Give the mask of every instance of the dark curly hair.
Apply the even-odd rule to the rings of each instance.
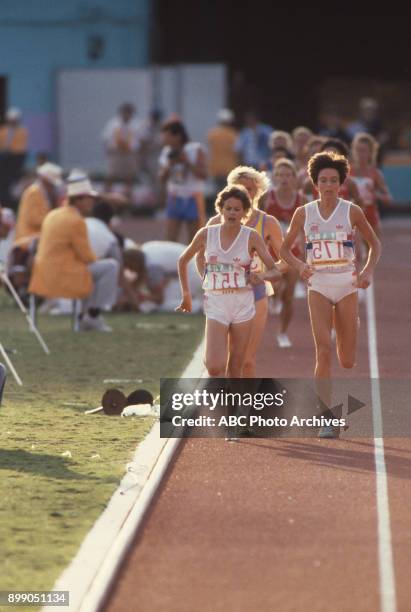
[[[346,157],[330,151],[328,152],[320,152],[311,157],[308,163],[308,173],[314,185],[317,185],[320,172],[324,169],[328,169],[328,168],[337,170],[341,184],[343,183],[350,171],[350,166]]]
[[[218,193],[215,204],[215,209],[217,213],[221,213],[225,202],[230,198],[235,198],[241,201],[245,213],[249,213],[252,207],[252,203],[248,193],[246,189],[241,185],[235,185],[231,186],[228,186]]]
[[[347,145],[340,139],[336,138],[330,138],[325,141],[321,147],[320,151],[326,151],[330,149],[335,149],[339,154],[345,156],[347,159],[349,156],[349,149]]]

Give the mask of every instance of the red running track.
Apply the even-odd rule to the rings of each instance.
[[[230,443],[220,440],[191,439],[183,442],[116,580],[110,598],[103,609],[107,612],[186,612],[251,611],[374,612],[381,609],[378,546],[378,522],[373,438],[328,440],[290,438],[286,439],[248,439]],[[391,222],[384,227],[384,251],[375,280],[380,375],[393,379],[409,379],[411,358],[409,338],[411,293],[408,258],[411,224],[408,220]],[[411,611],[411,583],[409,579],[411,560],[411,530],[409,524],[409,510],[411,506],[411,439],[395,437],[384,440],[397,605],[389,610]],[[280,350],[274,345],[276,318],[270,318],[258,362],[258,376],[294,377],[311,376],[314,362],[312,341],[305,300],[298,300],[290,334],[293,344],[292,349]],[[369,377],[368,341],[365,308],[362,304],[358,362],[354,376]],[[385,400],[395,410],[396,402],[393,397]]]

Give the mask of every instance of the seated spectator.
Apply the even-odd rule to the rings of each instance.
[[[116,235],[110,227],[110,223],[114,215],[114,208],[107,202],[101,201],[97,201],[94,206],[90,217],[86,218],[86,222],[89,240],[93,251],[98,259],[111,258],[116,259],[121,265],[122,259],[122,254],[121,250],[120,237]]]
[[[90,213],[95,198],[99,195],[93,189],[88,177],[80,170],[73,170],[66,182],[68,200],[68,204],[50,212],[44,220],[33,268],[29,292],[48,298],[60,297],[83,300],[79,324],[79,331],[95,330],[108,332],[113,330],[101,318],[101,311],[110,307],[115,303],[118,283],[119,263],[111,258],[98,260],[91,248],[87,233],[87,227],[83,217]]]
[[[43,221],[50,210],[57,207],[61,203],[62,187],[62,170],[58,165],[47,162],[37,168],[37,180],[24,191],[19,205],[17,219],[15,237],[15,244],[20,247],[26,248],[33,239],[39,237]]]
[[[177,265],[178,259],[187,246],[169,241],[150,241],[134,248],[126,249],[123,254],[124,275],[121,284],[123,290],[118,303],[119,309],[130,308],[146,312],[159,311],[163,312],[174,311],[180,302],[180,288],[177,271]],[[193,261],[189,268],[189,279],[193,294],[193,312],[201,312],[202,304],[202,298],[201,279],[198,274]]]
[[[0,270],[2,265],[6,266],[8,255],[11,247],[13,236],[13,229],[15,224],[15,220],[14,213],[11,209],[7,208],[3,208],[2,209],[0,205]]]
[[[10,186],[19,179],[21,175],[26,157],[28,148],[28,131],[21,123],[21,111],[16,108],[9,108],[6,114],[6,121],[0,128],[0,201],[3,203],[10,203]]]
[[[0,240],[5,240],[9,237],[11,232],[14,227],[15,223],[15,217],[14,213],[11,209],[7,208],[2,208],[0,205]]]

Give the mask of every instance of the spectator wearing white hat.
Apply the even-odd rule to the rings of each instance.
[[[78,329],[82,331],[112,331],[101,317],[101,310],[110,308],[115,303],[118,283],[119,267],[118,262],[110,258],[98,260],[90,245],[86,223],[83,217],[89,214],[98,194],[93,188],[86,174],[74,169],[66,181],[68,204],[50,212],[44,220],[28,292],[48,298],[57,298],[82,299],[82,306]]]
[[[39,236],[44,219],[49,212],[60,204],[63,184],[61,167],[50,162],[46,162],[38,167],[36,172],[37,178],[33,184],[26,188],[22,195],[19,206],[16,227],[15,240],[15,244],[26,249],[31,241]]]
[[[21,174],[27,153],[28,147],[28,131],[26,127],[21,124],[21,111],[14,107],[7,110],[4,123],[0,128],[0,201],[9,203],[10,199],[9,190],[12,184],[19,179]]]
[[[207,135],[207,139],[209,155],[209,175],[214,179],[216,191],[220,191],[226,184],[226,178],[230,171],[239,164],[238,154],[235,151],[235,144],[238,136],[238,132],[234,126],[234,114],[232,110],[224,108],[218,111],[217,116],[217,124],[208,131]]]

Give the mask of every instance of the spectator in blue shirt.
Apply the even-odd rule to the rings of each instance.
[[[273,128],[266,124],[259,122],[259,117],[255,111],[248,111],[245,116],[245,126],[241,131],[236,143],[235,149],[239,156],[241,164],[254,167],[258,169],[270,156],[269,138]]]

